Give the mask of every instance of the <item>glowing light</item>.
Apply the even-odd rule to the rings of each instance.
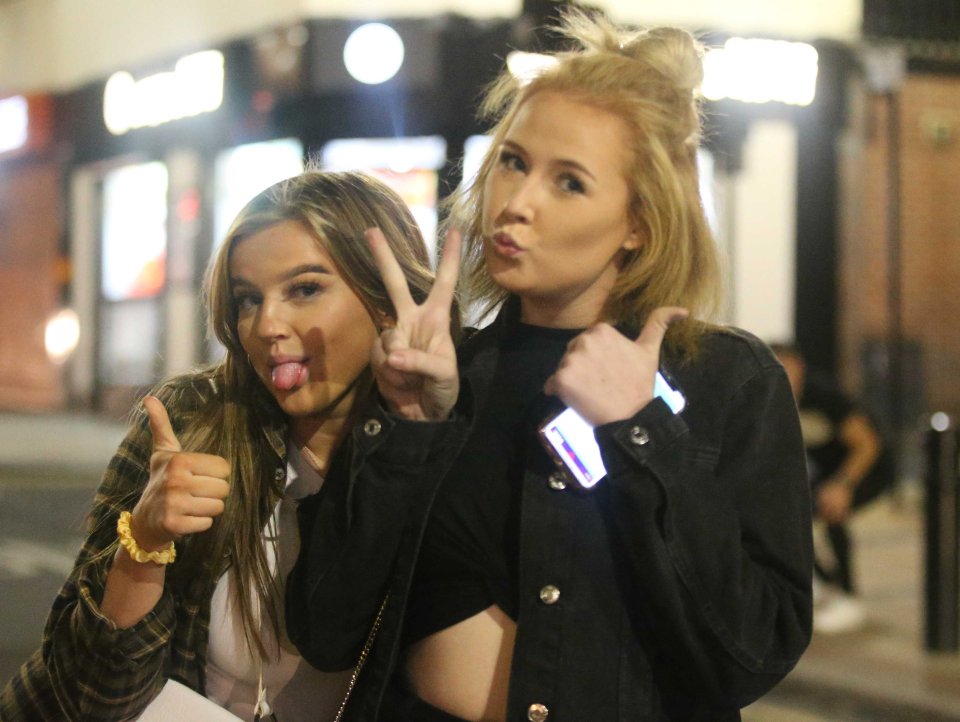
[[[447,149],[445,140],[440,136],[421,136],[419,137],[343,139],[332,140],[323,147],[321,155],[323,167],[333,170],[359,170],[377,168],[397,173],[404,173],[416,169],[438,170],[447,160]]]
[[[464,151],[462,167],[462,177],[465,185],[472,186],[481,167],[484,159],[492,143],[492,137],[487,135],[474,135],[467,138],[464,145]]]
[[[523,84],[528,83],[544,71],[557,63],[557,59],[551,56],[542,54],[513,51],[508,54],[506,62],[508,71]]]
[[[10,151],[21,147],[27,142],[29,123],[28,102],[23,96],[14,96],[0,100],[0,152]]]
[[[51,317],[46,323],[45,332],[45,345],[48,358],[55,363],[63,363],[76,348],[79,342],[80,328],[78,315],[71,309],[62,309]]]
[[[936,431],[941,432],[948,430],[951,426],[951,420],[949,415],[943,412],[937,412],[931,415],[930,422],[931,428]]]
[[[393,28],[381,23],[368,23],[359,27],[351,33],[344,46],[343,57],[345,67],[352,77],[365,84],[380,84],[394,77],[404,62],[404,42]]]
[[[223,55],[219,51],[211,50],[185,56],[176,63],[174,71],[155,74],[136,81],[130,73],[122,71],[115,73],[108,79],[104,93],[104,120],[109,131],[115,135],[121,135],[134,128],[153,127],[175,120],[214,111],[220,107],[223,101],[224,63]]]
[[[781,102],[789,105],[806,106],[814,100],[818,67],[818,54],[814,46],[804,43],[759,39],[730,38],[723,47],[708,51],[704,59],[703,95],[710,100],[727,98],[749,103]]]

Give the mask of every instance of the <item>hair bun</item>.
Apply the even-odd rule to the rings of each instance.
[[[673,27],[659,27],[651,29],[628,29],[618,26],[601,14],[589,14],[581,10],[571,10],[564,13],[559,32],[581,49],[559,54],[561,58],[569,60],[571,66],[580,65],[582,79],[590,76],[592,85],[600,94],[621,94],[644,99],[658,107],[662,121],[661,131],[683,145],[700,137],[699,91],[703,78],[703,46],[686,30]]]
[[[703,47],[688,31],[672,27],[661,27],[642,32],[631,45],[621,48],[624,52],[654,69],[681,93],[692,93],[700,87],[703,79]]]

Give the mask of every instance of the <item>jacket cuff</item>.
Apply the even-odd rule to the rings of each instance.
[[[596,427],[594,433],[601,450],[602,459],[609,475],[634,471],[637,463],[647,466],[679,438],[688,433],[688,428],[681,415],[674,413],[661,398],[655,398],[629,419],[615,421]]]
[[[110,619],[103,614],[88,585],[81,582],[79,586],[79,603],[77,607],[77,624],[80,629],[90,630],[85,643],[97,657],[109,660],[113,665],[120,666],[139,661],[166,646],[172,635],[175,624],[174,600],[169,590],[165,589],[160,599],[152,610],[132,627],[121,629]]]
[[[404,466],[415,466],[430,462],[451,442],[459,437],[467,427],[472,416],[472,395],[468,387],[464,385],[457,403],[449,418],[442,421],[413,421],[387,411],[378,399],[372,402],[365,408],[353,433],[361,453],[369,454],[371,459]]]

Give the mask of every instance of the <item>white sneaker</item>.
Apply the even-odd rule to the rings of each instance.
[[[853,596],[843,593],[835,593],[824,599],[814,609],[813,627],[815,632],[825,634],[837,634],[855,631],[863,627],[866,621],[866,614],[863,604]]]

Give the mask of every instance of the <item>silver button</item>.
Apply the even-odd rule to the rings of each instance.
[[[562,472],[553,472],[548,479],[548,483],[551,489],[558,490],[563,490],[567,487],[567,483]]]
[[[275,480],[280,481],[284,479],[286,474],[285,473],[285,469],[282,467],[277,467],[275,471]]]
[[[363,430],[366,435],[372,437],[378,435],[382,428],[381,422],[377,419],[373,418],[366,421],[363,426]]]
[[[553,605],[560,599],[560,589],[554,585],[546,585],[539,590],[539,598],[542,603],[546,605]]]
[[[549,714],[549,710],[545,704],[535,703],[528,706],[527,717],[531,722],[544,722],[547,718]]]
[[[633,426],[630,430],[630,441],[635,445],[642,446],[647,444],[650,440],[649,434],[645,428],[640,426]]]

